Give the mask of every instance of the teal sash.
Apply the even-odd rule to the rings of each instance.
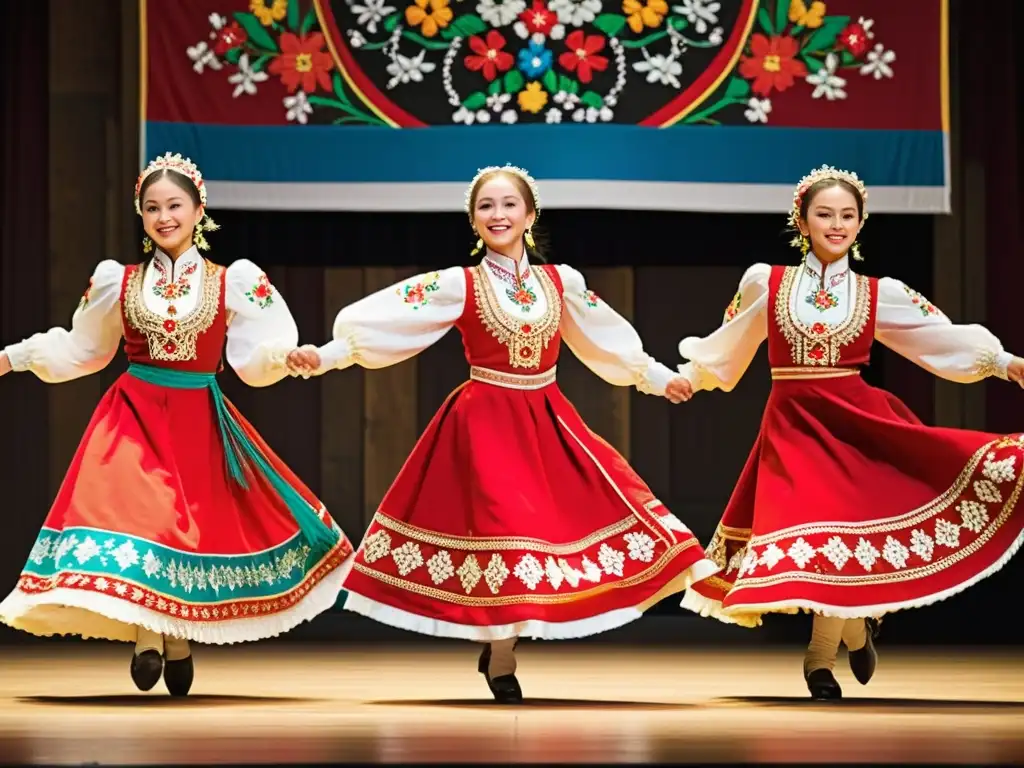
[[[324,523],[305,499],[272,467],[229,410],[215,374],[188,372],[133,363],[128,368],[129,374],[143,381],[160,386],[177,389],[209,389],[213,399],[230,475],[239,486],[248,489],[244,466],[263,475],[288,508],[304,537],[316,555],[317,560],[339,541],[339,532]]]

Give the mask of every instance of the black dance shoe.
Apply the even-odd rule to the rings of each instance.
[[[164,669],[164,680],[168,691],[171,695],[180,697],[187,696],[194,680],[194,669],[193,660],[191,654],[182,660],[167,660]]]
[[[140,691],[150,691],[159,680],[163,671],[163,658],[159,652],[152,649],[148,649],[137,655],[133,653],[130,669],[132,680]]]
[[[842,698],[842,691],[839,684],[830,670],[824,669],[817,669],[806,675],[805,680],[812,698],[816,700],[837,700]]]
[[[858,682],[865,685],[871,680],[876,669],[878,655],[874,645],[874,638],[878,635],[880,623],[876,618],[865,618],[866,642],[862,648],[848,653],[850,669]]]
[[[519,704],[523,702],[523,694],[519,682],[514,674],[504,675],[492,679],[489,674],[489,664],[491,656],[490,644],[486,644],[481,653],[478,664],[478,671],[484,676],[490,690],[496,701],[501,704]]]

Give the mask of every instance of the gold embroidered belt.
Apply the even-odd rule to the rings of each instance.
[[[510,389],[531,390],[540,389],[556,381],[556,366],[542,373],[536,374],[515,374],[497,371],[472,365],[470,371],[470,379]]]
[[[836,378],[859,375],[861,374],[858,368],[826,367],[800,366],[798,367],[772,367],[771,372],[771,380],[807,380]]]

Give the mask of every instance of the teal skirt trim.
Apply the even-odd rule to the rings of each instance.
[[[339,532],[323,522],[309,504],[269,463],[232,414],[216,379],[216,374],[188,372],[133,363],[128,368],[128,374],[145,382],[173,389],[208,389],[212,396],[230,476],[241,488],[248,489],[246,471],[263,476],[286,505],[317,559],[332,549],[340,539]]]

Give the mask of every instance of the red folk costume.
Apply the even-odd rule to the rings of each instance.
[[[683,607],[731,623],[757,627],[764,613],[808,610],[829,617],[856,619],[927,605],[960,592],[1001,568],[1021,545],[1024,511],[1019,508],[1024,466],[1024,437],[926,426],[895,396],[866,384],[859,375],[876,340],[942,378],[964,384],[1006,374],[1011,357],[992,334],[980,325],[956,325],[917,292],[893,278],[869,278],[852,272],[847,255],[826,267],[810,252],[801,266],[754,265],[747,271],[719,329],[705,338],[684,338],[678,349],[690,362],[680,368],[697,390],[732,390],[767,337],[773,384],[757,440],[706,553],[724,572],[690,588]],[[804,191],[817,178],[857,178],[828,168],[802,181]]]
[[[556,363],[563,340],[590,369],[610,383],[660,395],[674,373],[647,355],[631,325],[588,289],[581,274],[568,266],[531,265],[525,253],[519,263],[490,252],[478,266],[433,272],[377,292],[341,310],[334,325],[334,340],[320,349],[325,370],[359,364],[372,369],[399,363],[435,343],[454,326],[462,335],[471,378],[448,397],[426,429],[376,512],[345,582],[345,608],[390,625],[425,634],[489,642],[522,636],[562,640],[610,630],[636,619],[654,602],[716,572],[692,534],[656,497],[613,447],[589,430],[556,383]]]
[[[14,591],[0,605],[0,617],[7,625],[39,635],[67,634],[135,642],[140,630],[207,643],[252,641],[280,634],[332,607],[340,591],[341,565],[353,549],[316,498],[274,454],[216,387],[225,343],[227,361],[247,384],[264,388],[288,375],[284,356],[297,345],[298,332],[287,305],[255,264],[242,259],[226,269],[204,259],[194,246],[174,261],[158,250],[148,262],[127,267],[110,260],[99,263],[69,329],[55,328],[5,349],[15,370],[31,372],[49,384],[68,381],[101,371],[115,355],[122,335],[130,367],[107,392],[95,411]],[[149,168],[171,167],[200,182],[197,169],[179,156],[166,156]],[[323,530],[307,537],[310,524]]]

